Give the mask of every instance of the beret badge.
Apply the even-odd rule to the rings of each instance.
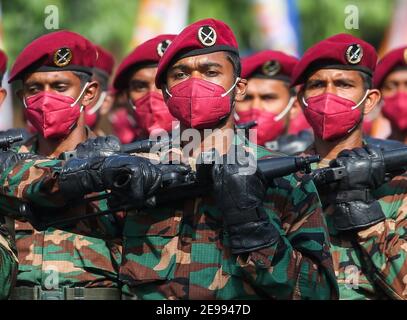
[[[279,73],[280,69],[281,71],[281,66],[279,62],[275,60],[271,60],[273,61],[268,61],[263,64],[262,69],[263,74],[267,76],[274,76]]]
[[[363,51],[362,47],[358,44],[352,44],[347,48],[345,56],[348,63],[349,63],[353,65],[358,64],[361,60],[363,56]]]
[[[164,40],[157,45],[157,52],[160,57],[162,57],[165,51],[171,43],[171,41],[167,39],[168,40]]]
[[[210,26],[203,26],[199,28],[198,33],[198,38],[202,45],[206,46],[207,47],[213,46],[216,42],[217,36],[215,29]]]
[[[71,61],[73,56],[72,53],[71,49],[65,47],[58,49],[54,54],[53,61],[56,66],[61,67],[67,66]]]

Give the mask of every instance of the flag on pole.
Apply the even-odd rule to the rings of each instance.
[[[298,56],[301,51],[299,40],[299,15],[296,0],[254,0],[254,8],[257,19],[264,48],[260,49],[266,49],[279,50],[295,56]]]
[[[166,33],[169,34],[174,34],[178,33],[187,25],[188,19],[189,0],[141,0],[140,2],[133,32],[133,37],[131,45],[131,48],[133,48],[141,43],[158,35]]]

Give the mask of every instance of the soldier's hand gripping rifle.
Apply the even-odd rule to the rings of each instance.
[[[209,195],[212,189],[209,172],[213,164],[213,160],[202,159],[200,165],[197,165],[197,171],[182,172],[182,173],[171,171],[170,165],[160,165],[163,172],[161,180],[161,186],[142,203],[133,202],[128,200],[128,197],[122,197],[123,202],[117,201],[110,201],[110,204],[116,203],[107,210],[100,211],[82,216],[56,220],[48,222],[38,221],[37,209],[40,213],[44,212],[44,208],[30,208],[27,204],[23,204],[20,209],[20,214],[28,220],[35,220],[35,227],[40,231],[52,226],[58,226],[70,224],[80,220],[127,210],[153,207],[170,202],[178,201],[189,198]],[[300,171],[305,171],[309,173],[311,164],[319,161],[319,156],[299,157],[288,156],[284,157],[267,158],[257,161],[258,168],[269,182],[276,178]],[[112,189],[108,193],[83,199],[85,203],[106,199],[110,200],[116,194],[126,194],[131,186],[132,177],[130,172],[117,175],[112,183]],[[79,203],[75,201],[76,207]]]
[[[404,172],[407,168],[407,147],[403,147],[392,150],[383,151],[383,155],[385,166],[385,171],[387,175],[390,175]],[[321,186],[339,181],[346,177],[348,173],[342,165],[338,167],[330,167],[313,170],[311,174],[313,178],[314,182],[317,186]]]

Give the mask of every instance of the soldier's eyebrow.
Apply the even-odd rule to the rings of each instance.
[[[310,79],[306,82],[305,87],[307,87],[318,84],[325,84],[326,82],[326,80],[320,79]]]
[[[173,71],[178,69],[184,71],[191,69],[189,68],[191,67],[185,64],[177,64],[175,65],[171,67],[170,66],[169,72],[173,72]]]
[[[198,64],[198,68],[201,69],[208,69],[212,67],[222,68],[224,67],[220,64],[216,62],[212,62],[208,61],[210,62],[202,62]],[[187,71],[192,69],[193,68],[189,65],[180,63],[181,64],[176,64],[169,69],[169,72],[174,72],[172,71],[179,69],[177,70]]]
[[[354,85],[356,84],[355,80],[349,79],[351,78],[344,77],[340,77],[336,79],[334,79],[334,83],[338,83],[343,84],[343,83],[347,84]]]
[[[205,69],[209,69],[211,67],[223,68],[224,67],[220,64],[215,62],[212,62],[208,61],[210,62],[205,62],[199,63],[199,68]]]
[[[136,79],[134,79],[130,81],[130,86],[139,85],[148,85],[148,81]]]

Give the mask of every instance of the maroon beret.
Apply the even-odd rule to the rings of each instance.
[[[298,59],[293,56],[284,53],[280,51],[265,50],[251,55],[242,59],[242,77],[247,79],[253,77],[260,77],[277,79],[291,81],[291,76],[294,68],[298,62]]]
[[[373,76],[377,60],[377,55],[374,47],[368,43],[358,38],[348,34],[337,34],[319,42],[307,50],[294,69],[292,77],[292,85],[300,84],[305,82],[306,78],[319,69],[333,69],[356,70],[364,72]]]
[[[227,51],[236,53],[238,56],[238,45],[232,30],[223,21],[212,19],[205,19],[196,22],[188,26],[178,35],[174,39],[171,45],[166,51],[159,63],[155,81],[157,88],[160,88],[167,70],[171,64],[183,58],[187,57],[211,53],[219,51]]]
[[[395,49],[386,54],[378,63],[376,67],[375,73],[373,79],[374,87],[379,88],[381,87],[386,77],[393,71],[398,67],[407,67],[407,47],[400,47],[402,48]]]
[[[172,41],[176,36],[172,34],[163,34],[165,35],[160,35],[145,42],[136,47],[122,62],[117,69],[113,83],[114,87],[118,90],[127,88],[130,74],[134,68],[138,65],[142,65],[146,63],[158,63],[165,51]]]
[[[7,66],[7,56],[1,49],[0,52],[0,75],[3,75],[5,73]]]
[[[114,65],[114,58],[112,54],[108,51],[100,46],[95,44],[95,47],[97,51],[97,59],[95,63],[94,68],[96,68],[104,72],[110,77],[112,73]]]
[[[9,82],[22,78],[27,73],[43,71],[81,71],[91,74],[96,61],[97,55],[96,49],[92,43],[84,37],[76,33],[63,30],[44,35],[36,39],[25,47],[22,52],[18,55],[10,73]]]

